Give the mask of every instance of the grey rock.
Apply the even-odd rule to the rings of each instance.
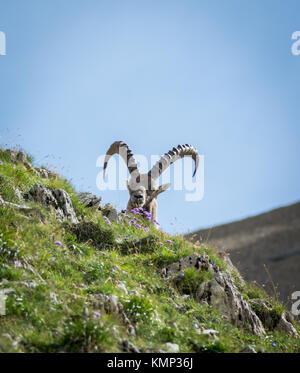
[[[190,295],[188,294],[183,294],[182,297],[183,301],[184,300],[190,299]]]
[[[248,329],[257,335],[263,335],[265,331],[260,319],[258,317],[252,310],[249,304],[242,296],[233,282],[229,274],[227,273],[218,272],[212,280],[200,284],[196,291],[195,298],[200,302],[204,300],[220,312],[228,316],[231,321],[238,327]]]
[[[23,286],[24,286],[29,289],[34,289],[37,285],[38,287],[38,283],[35,281],[13,281],[14,285]]]
[[[36,170],[42,178],[49,178],[49,174],[48,170],[42,167],[38,168]]]
[[[72,202],[67,192],[61,189],[54,189],[52,190],[40,184],[35,184],[28,192],[24,194],[24,198],[33,201],[40,203],[43,205],[54,209],[55,216],[57,220],[62,221],[66,219],[75,224],[79,223],[72,205]]]
[[[54,188],[53,193],[60,206],[63,211],[65,217],[73,223],[78,223],[78,220],[76,216],[75,212],[73,208],[72,202],[67,192],[62,189],[55,189]]]
[[[199,328],[200,332],[199,334],[207,335],[213,338],[213,339],[217,339],[217,335],[219,334],[219,331],[212,329],[206,329],[200,330]]]
[[[118,265],[114,265],[111,269],[112,272],[117,272],[121,273],[127,277],[129,276],[128,273],[129,272],[125,272],[127,271],[121,269]],[[105,255],[107,255],[106,252]]]
[[[124,311],[123,309],[123,305],[118,301],[118,297],[116,295],[99,293],[97,298],[94,302],[94,307],[95,307],[99,309],[103,309],[106,313],[111,314],[120,315],[122,319],[124,324],[126,325],[128,332],[130,336],[136,336],[136,332],[135,328],[131,323]]]
[[[117,314],[121,312],[123,308],[121,303],[118,301],[118,297],[116,295],[106,294],[102,294],[102,293],[98,295],[97,304],[98,308],[103,307],[106,312],[110,314]]]
[[[199,255],[199,254],[194,253],[186,257],[182,258],[179,262],[173,263],[165,268],[162,272],[162,277],[169,279],[171,279],[176,276],[187,268],[194,268],[200,271],[205,270],[211,273],[213,277],[211,280],[201,283],[199,285],[194,296],[197,301],[203,304],[206,303],[228,317],[237,327],[248,329],[257,335],[261,335],[265,333],[264,328],[261,321],[251,308],[249,304],[242,296],[235,285],[228,271],[222,272],[216,264],[210,260],[206,254]]]
[[[120,334],[117,326],[113,326],[112,329],[112,331],[115,337],[118,338]]]
[[[56,293],[52,292],[50,292],[50,297],[51,301],[55,304],[59,304],[62,302],[58,300],[58,297]]]
[[[167,342],[165,345],[168,351],[168,352],[173,353],[178,353],[179,351],[179,345],[175,343]]]
[[[28,162],[28,158],[27,154],[23,151],[15,151],[8,149],[4,151],[9,155],[10,160],[14,163],[20,162],[21,163],[28,169],[30,169],[32,168],[30,163]]]
[[[21,191],[17,188],[13,187],[15,188],[13,188],[15,195],[19,201],[22,201],[23,200],[23,196]]]
[[[28,162],[27,161],[27,154],[23,151],[19,151],[16,155],[16,159],[22,163]]]
[[[167,351],[157,348],[147,348],[144,350],[140,352],[147,353],[167,353]]]
[[[136,337],[136,331],[134,327],[130,324],[128,327],[128,332],[130,337]]]
[[[109,203],[102,208],[102,212],[104,216],[109,217],[107,218],[111,221],[120,222],[121,220],[120,215],[118,211],[114,206]]]
[[[289,316],[286,312],[283,312],[277,325],[275,329],[275,330],[289,334],[296,337],[298,336],[298,333],[291,321],[290,317]]]
[[[123,339],[122,342],[122,346],[124,351],[127,352],[136,353],[140,353],[139,349],[136,346],[126,339]]]
[[[123,282],[119,282],[117,286],[117,288],[124,292],[127,296],[128,294],[128,292],[126,286]]]
[[[256,353],[258,352],[254,349],[255,348],[249,345],[246,345],[244,349],[241,351],[244,353]]]
[[[209,260],[207,255],[205,254],[200,255],[195,253],[193,253],[187,257],[181,258],[180,262],[173,263],[168,266],[162,270],[162,276],[169,279],[174,277],[183,271],[188,268],[194,268],[198,270],[207,270],[213,274],[217,273],[219,270],[218,266]]]
[[[9,206],[17,210],[19,210],[23,212],[25,212],[32,211],[33,209],[25,205],[21,205],[10,202],[4,201],[1,196],[0,199],[0,205],[7,206]]]
[[[39,167],[41,168],[36,168],[34,169],[40,177],[48,179],[51,178],[57,178],[58,175],[54,172],[49,170],[44,167]]]
[[[101,209],[101,204],[100,206],[101,198],[102,197],[98,197],[88,192],[83,192],[78,194],[78,197],[81,202],[85,207],[92,208],[96,208]]]

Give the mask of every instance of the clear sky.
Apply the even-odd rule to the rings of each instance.
[[[300,29],[300,2],[296,0],[226,0],[187,0],[183,1],[139,0],[0,0],[0,30],[6,34],[6,56],[0,56],[0,132],[2,145],[19,145],[34,156],[37,164],[50,165],[71,181],[78,191],[89,191],[102,196],[103,202],[111,202],[121,209],[125,207],[128,199],[127,191],[99,191],[96,186],[96,177],[100,170],[96,165],[96,158],[105,152],[114,140],[124,140],[135,154],[162,154],[178,144],[191,143],[205,158],[204,198],[197,202],[185,202],[185,191],[168,191],[159,196],[159,220],[164,230],[173,233],[181,233],[245,217],[300,200],[299,144],[300,136],[300,57],[291,53],[292,33]]]

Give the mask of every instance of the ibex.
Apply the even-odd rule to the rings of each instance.
[[[199,161],[199,156],[197,150],[190,145],[179,145],[163,155],[157,163],[152,168],[148,173],[142,174],[139,171],[133,155],[127,144],[122,141],[116,141],[111,145],[106,154],[104,161],[103,179],[105,176],[105,171],[110,157],[115,154],[119,154],[125,162],[128,168],[130,175],[130,179],[127,183],[127,186],[130,196],[127,206],[127,210],[130,211],[134,208],[141,207],[146,211],[152,215],[152,219],[155,223],[157,220],[157,196],[161,193],[169,188],[170,184],[157,185],[156,181],[163,172],[173,163],[177,160],[187,156],[192,157],[195,163],[195,169],[193,175],[194,176],[197,170]],[[156,224],[153,225],[157,228]]]

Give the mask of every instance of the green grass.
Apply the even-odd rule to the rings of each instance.
[[[200,254],[204,253],[224,271],[227,267],[214,250],[204,245],[196,246],[179,236],[173,237],[150,226],[149,233],[128,224],[128,219],[124,218],[121,224],[113,223],[108,226],[100,212],[87,209],[79,201],[72,185],[66,180],[59,178],[42,179],[34,171],[25,169],[20,163],[12,163],[7,153],[0,150],[0,160],[4,161],[0,168],[0,195],[7,201],[19,203],[16,188],[22,193],[26,192],[37,182],[48,187],[65,189],[69,194],[80,222],[77,227],[68,223],[59,223],[47,209],[37,204],[26,202],[32,209],[29,213],[20,212],[9,206],[0,206],[0,289],[11,289],[6,302],[6,315],[0,317],[0,352],[121,352],[120,339],[127,338],[140,349],[163,349],[166,342],[178,343],[182,352],[239,352],[247,345],[252,345],[257,351],[274,352],[300,352],[300,340],[281,333],[267,330],[268,338],[255,336],[245,330],[237,329],[210,306],[196,302],[193,295],[199,283],[211,279],[211,274],[205,271],[200,272],[193,269],[186,269],[183,275],[167,281],[159,274],[163,267],[195,252]],[[130,337],[121,316],[106,314],[103,309],[99,310],[95,304],[99,292],[117,295],[129,320],[136,326],[137,337]],[[231,273],[244,298],[266,300],[276,316],[284,309],[283,305],[268,296],[260,289],[251,284],[241,285],[236,274]],[[196,331],[202,328],[210,328],[219,331],[217,341]],[[133,290],[137,293],[127,294],[117,287],[119,282],[124,282],[128,291]],[[143,225],[149,225],[145,219],[139,217]],[[62,241],[62,246],[55,245],[55,241]],[[101,316],[97,318],[93,312],[100,312]],[[167,243],[171,239],[173,244]]]

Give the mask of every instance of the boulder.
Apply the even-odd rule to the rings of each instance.
[[[101,210],[101,204],[100,206],[101,198],[102,197],[98,197],[88,192],[83,192],[78,194],[78,197],[82,204],[86,207],[91,208],[95,208]]]
[[[296,337],[298,336],[298,333],[293,324],[292,321],[287,312],[283,312],[277,325],[275,329],[275,330],[289,334]]]
[[[8,154],[9,158],[10,158],[11,162],[15,163],[19,162],[23,164],[26,167],[24,168],[31,169],[32,167],[30,163],[29,163],[27,154],[23,151],[15,151],[8,149],[4,151]]]
[[[49,170],[42,166],[43,167],[35,168],[35,170],[40,177],[48,179],[50,178],[54,178],[54,179],[58,178],[58,174],[54,172]]]
[[[167,342],[165,345],[168,352],[171,353],[178,353],[179,351],[179,345],[175,343]]]
[[[127,339],[123,339],[121,345],[122,343],[122,348],[124,352],[136,353],[140,353],[139,349],[135,346],[129,341]]]
[[[242,351],[244,353],[257,353],[257,351],[253,348],[255,347],[249,346],[251,345],[246,345]]]
[[[109,203],[107,203],[102,209],[102,211],[103,215],[107,217],[110,221],[120,222],[121,220],[118,210],[112,205]]]
[[[28,200],[40,203],[46,207],[54,209],[55,216],[57,220],[62,221],[66,219],[75,224],[79,223],[72,205],[72,202],[67,192],[61,189],[50,189],[40,184],[35,184],[28,192],[24,194],[24,198]]]

